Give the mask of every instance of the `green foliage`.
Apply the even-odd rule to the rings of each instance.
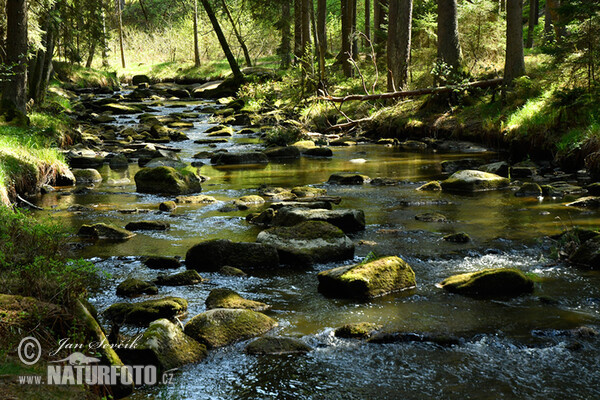
[[[34,297],[46,301],[58,304],[69,305],[77,299],[85,295],[90,287],[98,284],[99,278],[98,272],[92,264],[83,260],[75,260],[68,258],[67,234],[63,228],[55,222],[49,221],[39,222],[30,215],[2,206],[0,210],[0,283],[4,293]]]
[[[286,126],[278,125],[271,130],[267,132],[264,138],[264,142],[269,146],[273,145],[282,146],[286,146],[296,142],[302,139],[303,135],[300,129],[296,126]]]

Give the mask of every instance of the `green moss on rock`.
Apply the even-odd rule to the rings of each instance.
[[[351,338],[364,339],[368,338],[376,331],[382,328],[382,325],[378,324],[365,322],[359,323],[352,323],[344,325],[338,328],[334,332],[335,336],[343,338]]]
[[[445,191],[456,192],[471,192],[491,190],[501,189],[506,187],[510,184],[508,179],[495,174],[474,170],[462,170],[455,173],[445,180],[441,182],[442,189]]]
[[[501,268],[497,269],[486,269],[475,272],[456,275],[450,277],[446,279],[438,285],[442,288],[451,292],[465,295],[485,297],[510,297],[533,292],[533,281],[520,270],[508,268]]]
[[[104,316],[108,319],[118,324],[146,325],[155,320],[162,318],[172,319],[176,316],[183,315],[187,310],[187,300],[177,297],[166,297],[161,299],[149,300],[137,303],[117,303],[112,305],[104,311]]]
[[[186,254],[186,267],[189,269],[194,269],[198,271],[216,272],[222,267],[228,265],[247,269],[262,269],[279,267],[279,257],[276,249],[272,246],[259,243],[235,242],[224,239],[216,239],[203,242],[196,245],[189,249]]]
[[[205,302],[207,309],[225,308],[232,309],[248,309],[256,311],[263,311],[268,309],[271,307],[264,303],[246,299],[241,296],[236,292],[230,289],[224,288],[217,288],[210,292]]]
[[[127,297],[134,297],[139,296],[143,294],[148,294],[153,295],[158,293],[158,289],[153,283],[134,278],[128,278],[122,282],[118,285],[116,291],[117,295]]]
[[[85,224],[81,226],[77,234],[82,237],[97,239],[120,240],[125,240],[135,236],[135,233],[129,231],[109,224],[99,223],[93,225],[89,225]]]
[[[158,275],[154,282],[156,285],[165,286],[180,286],[193,285],[205,281],[196,270],[188,270],[180,273],[175,274],[171,275],[163,275],[165,274]]]
[[[292,338],[266,336],[257,339],[247,345],[245,350],[248,354],[259,355],[279,355],[300,354],[304,354],[312,350],[311,346],[308,345],[300,340]]]
[[[201,192],[201,182],[200,178],[196,173],[195,169],[186,168],[176,170],[175,168],[164,166],[149,168],[144,168],[137,172],[134,178],[136,183],[136,188],[139,193],[147,193],[172,194],[178,195]]]
[[[429,182],[424,184],[416,189],[416,190],[421,191],[441,191],[442,189],[441,185],[439,181],[431,181]]]

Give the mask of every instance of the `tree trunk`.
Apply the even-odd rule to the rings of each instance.
[[[297,60],[301,59],[302,55],[302,12],[303,6],[302,4],[304,0],[294,0],[294,55]]]
[[[317,0],[317,5],[316,28],[318,41],[322,52],[325,54],[327,53],[327,32],[326,28],[327,12],[327,0]]]
[[[402,90],[406,86],[408,79],[408,69],[410,60],[411,40],[412,14],[412,0],[389,0],[389,17],[387,47],[388,73],[387,87],[389,91]]]
[[[387,23],[387,8],[388,0],[374,0],[374,22],[373,41],[375,45],[378,58],[382,53],[384,49],[383,48],[386,42],[386,33],[385,26]]]
[[[359,52],[358,43],[358,38],[356,34],[357,28],[357,0],[351,0],[352,23],[351,27],[352,45],[352,52],[355,57]]]
[[[104,10],[103,10],[101,15],[102,21],[102,66],[106,68],[109,67],[108,56],[109,49],[108,48],[107,39],[106,22],[106,18]]]
[[[460,69],[461,59],[461,49],[459,40],[458,29],[457,0],[438,0],[438,9],[437,14],[438,18],[437,25],[437,34],[438,38],[437,55],[438,59],[451,67],[452,72],[456,72]]]
[[[309,0],[310,4],[309,10],[313,33],[313,38],[315,42],[315,47],[317,52],[319,73],[319,87],[323,87],[325,78],[324,50],[319,41],[316,24],[316,20],[313,1]]]
[[[365,0],[364,3],[365,10],[364,29],[364,33],[367,39],[370,40],[371,38],[371,4],[370,0]]]
[[[536,12],[538,0],[530,0],[529,8],[528,29],[526,47],[530,49],[533,48],[533,36],[534,30],[536,23]]]
[[[352,77],[352,67],[349,61],[348,62],[351,52],[351,9],[350,11],[351,0],[341,0],[341,25],[342,23],[341,32],[342,37],[341,39],[342,43],[341,46],[341,55],[340,59],[344,76],[348,77]]]
[[[116,0],[117,2],[116,7],[117,5],[118,21],[118,25],[119,39],[121,58],[122,64],[122,68],[126,68],[126,64],[124,52],[123,34],[122,23],[122,8],[121,2],[120,0]]]
[[[561,28],[560,22],[560,18],[559,9],[561,4],[559,0],[547,0],[546,3],[547,8],[550,15],[555,34],[556,39],[557,43],[561,41],[561,38],[564,34],[564,30],[562,26]]]
[[[302,53],[303,57],[309,53],[308,50],[310,46],[311,42],[310,21],[310,8],[313,5],[312,0],[302,0]]]
[[[91,42],[88,55],[88,58],[87,58],[85,67],[87,68],[91,68],[94,56],[95,55],[96,43],[97,42],[95,38],[90,38]]]
[[[39,104],[39,100],[38,95],[40,91],[41,82],[43,71],[42,71],[47,54],[45,49],[48,45],[48,39],[52,40],[51,33],[51,17],[50,13],[46,13],[43,20],[41,23],[41,29],[45,32],[40,40],[43,48],[36,51],[35,56],[31,57],[29,64],[28,75],[28,81],[29,89],[28,94],[29,98],[33,99],[36,104]]]
[[[240,70],[237,61],[233,55],[214,12],[208,0],[201,0],[203,6],[210,20],[216,35],[224,52],[229,64],[236,82],[240,82],[243,81],[243,75]]]
[[[27,87],[27,66],[28,34],[27,27],[28,23],[27,14],[27,0],[6,0],[7,31],[6,46],[6,64],[11,68],[7,72],[11,74],[11,78],[4,83],[2,94],[2,108],[8,112],[9,119],[15,116],[14,111],[25,114],[26,110],[27,95],[26,91]]]
[[[540,4],[540,0],[535,0],[534,3],[535,3],[534,12],[534,24],[532,25],[537,26],[539,23],[539,16]]]
[[[505,62],[504,79],[505,84],[510,85],[514,79],[519,77],[525,74],[525,69],[523,43],[522,18],[523,0],[507,0],[506,55]]]
[[[199,43],[198,38],[198,17],[197,0],[194,0],[193,9],[193,24],[194,46],[194,65],[197,69],[201,64],[200,57]]]
[[[232,26],[235,35],[242,49],[247,67],[251,67],[252,65],[251,59],[246,45],[241,34],[237,28],[234,20],[225,1],[226,0],[222,0],[222,4],[226,14]]]
[[[280,68],[285,69],[289,68],[290,64],[291,38],[290,26],[291,15],[290,4],[291,0],[282,0],[282,17],[280,22],[281,32],[281,44],[279,50],[280,55],[281,59]]]

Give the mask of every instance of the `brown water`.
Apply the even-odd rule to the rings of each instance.
[[[246,297],[273,305],[268,313],[280,323],[272,334],[300,337],[316,349],[305,356],[256,357],[243,353],[245,342],[212,351],[204,362],[180,369],[172,385],[137,390],[134,399],[273,399],[474,398],[478,399],[517,398],[600,398],[600,338],[582,339],[580,349],[572,349],[576,339],[560,334],[560,330],[586,325],[600,329],[600,273],[578,270],[564,264],[550,265],[551,243],[543,237],[573,225],[600,226],[600,214],[564,207],[568,199],[521,199],[508,190],[467,196],[414,191],[420,183],[441,177],[440,161],[467,157],[498,158],[494,153],[460,154],[409,153],[373,144],[334,149],[332,160],[303,158],[299,160],[253,168],[202,166],[200,173],[211,178],[203,186],[203,193],[221,200],[213,205],[181,205],[173,214],[159,213],[124,215],[116,210],[138,207],[156,210],[159,203],[171,197],[135,193],[135,184],[113,185],[108,180],[132,179],[138,167],[133,165],[126,171],[113,171],[106,166],[100,170],[105,180],[88,194],[54,193],[40,198],[40,204],[55,209],[48,214],[75,228],[90,222],[111,222],[123,227],[127,222],[144,219],[168,221],[172,228],[165,232],[142,233],[123,243],[100,242],[83,248],[80,253],[111,274],[108,290],[94,295],[92,302],[101,310],[122,299],[114,295],[116,285],[126,277],[153,279],[157,273],[144,267],[137,256],[156,255],[184,256],[188,248],[203,240],[225,237],[235,241],[254,241],[260,229],[245,222],[247,211],[222,212],[218,210],[227,202],[247,194],[256,194],[259,184],[287,187],[306,185],[327,188],[330,195],[343,197],[340,207],[364,209],[367,229],[350,237],[357,243],[356,261],[373,251],[380,255],[399,255],[415,269],[418,285],[414,290],[379,298],[367,303],[325,298],[318,293],[316,273],[336,265],[318,265],[306,271],[279,270],[246,278],[227,277],[209,273],[203,274],[210,282],[191,287],[160,287],[160,294],[181,296],[189,300],[189,317],[204,311],[204,299],[214,287],[230,287]],[[434,285],[449,275],[491,267],[517,267],[540,276],[533,295],[505,301],[477,300],[447,293]],[[435,332],[461,336],[462,344],[448,347],[425,343],[372,344],[335,338],[331,330],[347,322],[372,322],[409,332]],[[325,183],[332,172],[359,172],[373,177],[393,178],[402,181],[394,186],[334,186]],[[204,135],[209,116],[205,114],[195,121],[196,127],[186,132],[192,140],[171,145],[182,149],[181,156],[190,162],[192,154],[209,148],[191,141]],[[257,148],[258,139],[238,136],[230,143],[217,146],[233,152]],[[415,214],[434,211],[447,215],[449,223],[428,223],[415,220]],[[465,231],[473,238],[470,244],[452,244],[441,240],[444,234]],[[90,205],[95,211],[78,213],[64,211],[72,204]],[[187,111],[198,103],[175,108],[160,109],[160,113]],[[406,206],[406,201],[446,203]],[[136,122],[134,118],[122,117],[120,124]],[[376,243],[361,246],[360,239]],[[366,158],[364,164],[349,161]]]

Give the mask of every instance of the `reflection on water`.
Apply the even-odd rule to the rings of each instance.
[[[311,185],[328,189],[328,195],[343,197],[340,207],[364,209],[368,228],[350,237],[357,243],[357,260],[372,251],[381,255],[399,255],[412,265],[417,277],[418,288],[365,303],[323,298],[316,290],[316,273],[335,265],[318,265],[307,271],[276,270],[247,278],[226,277],[218,274],[202,274],[210,281],[193,287],[161,287],[161,295],[176,295],[190,300],[188,318],[203,311],[205,298],[214,287],[230,287],[246,297],[273,305],[268,313],[280,322],[273,334],[300,337],[316,349],[304,357],[258,357],[243,354],[244,342],[211,352],[205,361],[181,369],[171,386],[140,389],[132,398],[206,399],[257,398],[314,399],[421,398],[599,398],[600,343],[597,338],[581,341],[578,351],[571,345],[578,339],[557,335],[535,336],[531,331],[569,329],[584,325],[597,327],[600,310],[600,276],[597,272],[579,271],[562,264],[549,266],[550,243],[540,238],[572,225],[600,226],[599,213],[565,208],[564,203],[571,199],[517,199],[511,190],[476,194],[471,196],[415,191],[425,181],[442,178],[439,162],[465,156],[460,154],[410,153],[375,145],[335,148],[333,159],[302,159],[290,162],[269,164],[258,168],[222,167],[202,166],[199,173],[210,178],[203,186],[203,193],[215,197],[219,202],[208,205],[181,205],[171,214],[157,212],[157,204],[172,197],[136,193],[133,178],[139,167],[131,165],[126,171],[114,171],[105,166],[100,171],[105,181],[87,193],[76,193],[71,189],[45,195],[38,204],[55,209],[40,214],[50,214],[76,229],[85,222],[110,222],[120,226],[139,219],[168,221],[172,228],[165,232],[142,232],[124,243],[98,243],[82,248],[81,255],[95,260],[98,266],[111,273],[110,289],[91,298],[100,310],[121,299],[114,294],[116,284],[128,276],[152,280],[158,272],[146,269],[135,256],[156,255],[184,256],[187,249],[200,241],[215,238],[228,238],[235,241],[254,241],[260,229],[245,222],[246,211],[220,211],[224,204],[244,195],[255,194],[260,184],[287,187]],[[506,301],[476,300],[442,292],[434,285],[449,275],[492,267],[511,267],[539,275],[535,295]],[[391,329],[413,332],[433,332],[458,336],[463,344],[447,347],[424,343],[374,344],[338,339],[332,336],[332,329],[347,322],[377,322]],[[334,186],[326,183],[331,173],[345,171],[398,180],[394,186]],[[196,152],[215,149],[192,141],[205,135],[209,117],[203,114],[188,133],[190,141],[174,144],[188,162]],[[238,152],[258,148],[258,138],[239,137],[216,147]],[[415,220],[415,214],[438,211],[448,217],[448,223],[428,223]],[[473,242],[463,245],[443,242],[442,235],[466,231]],[[133,208],[152,210],[146,214],[124,214],[118,211]],[[93,210],[74,213],[66,209],[77,203]],[[484,153],[470,156],[494,159],[496,154]],[[184,104],[167,112],[190,111]],[[349,162],[359,158],[367,159],[364,163]],[[135,122],[129,116],[120,122]]]

